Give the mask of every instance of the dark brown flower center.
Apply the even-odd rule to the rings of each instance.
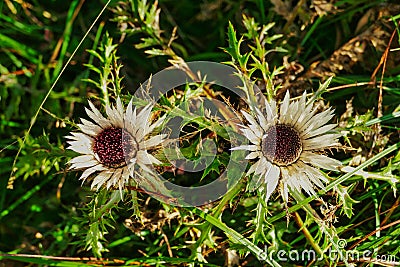
[[[93,143],[93,149],[94,153],[98,156],[100,162],[104,165],[109,167],[116,168],[121,167],[127,165],[127,161],[132,157],[136,156],[138,145],[134,137],[131,135],[124,129],[116,127],[113,127],[105,129],[96,136]]]
[[[261,146],[262,152],[265,157],[271,162],[279,166],[286,166],[291,164],[295,162],[299,157],[302,151],[302,145],[301,140],[299,134],[293,127],[286,125],[282,124],[278,124],[271,127],[267,130],[262,140]]]

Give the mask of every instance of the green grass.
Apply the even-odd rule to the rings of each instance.
[[[400,174],[400,106],[399,31],[400,6],[382,1],[335,1],[333,5],[310,7],[310,1],[301,1],[302,5],[286,6],[268,1],[209,1],[203,2],[162,0],[158,2],[138,0],[124,1],[7,1],[0,4],[0,266],[11,266],[235,266],[235,262],[243,266],[351,266],[380,266],[384,263],[375,260],[383,256],[399,262],[400,219],[398,194]],[[135,188],[129,190],[121,201],[118,191],[91,191],[89,182],[82,183],[78,179],[81,173],[68,170],[68,161],[77,154],[68,150],[65,136],[76,130],[81,118],[88,118],[84,109],[89,98],[101,111],[106,103],[113,103],[119,94],[126,105],[136,90],[152,75],[178,62],[188,62],[197,60],[210,61],[231,66],[242,73],[239,77],[247,89],[253,81],[268,99],[282,100],[285,91],[289,90],[292,97],[299,97],[305,89],[311,95],[332,75],[332,82],[319,94],[319,101],[336,109],[334,120],[344,136],[339,140],[343,146],[329,155],[354,168],[346,171],[324,171],[330,182],[316,196],[308,197],[293,193],[287,208],[277,191],[266,204],[262,192],[248,190],[250,177],[244,177],[219,200],[201,207],[178,207],[164,203]],[[154,116],[181,114],[189,123],[181,134],[182,153],[191,159],[198,159],[202,142],[211,138],[221,152],[206,171],[193,174],[173,170],[165,155],[159,151],[152,151],[164,164],[157,168],[175,183],[194,186],[214,180],[227,166],[230,145],[226,130],[221,123],[203,116],[195,117],[185,109],[202,97],[228,103],[231,109],[221,109],[226,117],[248,107],[243,100],[212,84],[191,81],[166,95],[158,103]],[[322,261],[314,262],[308,259],[283,261],[275,251],[324,251]],[[343,256],[347,252],[360,253],[372,251],[367,260],[329,258],[327,253],[333,249]],[[387,57],[382,57],[392,33],[394,37]],[[141,100],[135,99],[135,104],[142,105]]]

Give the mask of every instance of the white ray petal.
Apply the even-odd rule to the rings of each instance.
[[[263,130],[262,128],[257,122],[253,116],[246,112],[242,110],[241,112],[249,123],[245,128],[251,129],[256,136],[260,138],[261,138],[263,134]]]
[[[128,166],[124,168],[123,167],[123,171],[121,175],[122,179],[125,183],[128,183],[129,182],[130,174],[129,168]]]
[[[71,135],[65,136],[66,140],[67,139],[73,140],[76,141],[80,139],[74,135],[78,133],[76,133],[72,132],[69,134],[73,134]],[[79,134],[83,134],[81,133],[79,133]]]
[[[304,114],[305,110],[306,95],[306,91],[305,90],[302,96],[298,102],[296,114],[294,114],[292,121],[293,124],[296,124],[301,116]]]
[[[70,169],[80,169],[87,168],[97,165],[99,162],[98,161],[93,159],[94,160],[84,162],[80,162],[72,163],[70,167]]]
[[[89,144],[89,145],[93,142],[93,138],[83,133],[70,132],[71,136],[66,136],[66,138],[77,141],[80,141],[85,144]]]
[[[268,170],[268,168],[271,164],[263,157],[261,157],[252,167],[255,165],[256,165],[254,169],[254,175],[259,175],[263,176]],[[253,173],[253,169],[250,173],[251,166],[248,172],[247,172],[248,174]]]
[[[84,181],[92,174],[98,171],[103,171],[107,169],[103,166],[99,164],[94,166],[90,168],[89,168],[84,171],[79,179],[79,180],[83,180],[82,183],[82,185]]]
[[[90,121],[87,120],[83,118],[81,118],[81,122],[85,125],[92,128],[92,130],[96,132],[96,134],[100,133],[103,129],[99,126],[95,124]]]
[[[113,113],[116,118],[117,118],[117,122],[116,126],[120,127],[122,128],[124,124],[124,116],[125,116],[124,112],[120,113],[120,112],[117,107],[112,107]]]
[[[257,108],[255,110],[257,114],[257,119],[258,117],[259,124],[264,131],[266,131],[269,126],[270,123],[272,123],[272,119],[269,124],[268,121],[265,117],[263,113]],[[271,114],[270,106],[269,106],[267,102],[266,106],[267,118],[269,113]]]
[[[121,178],[122,173],[122,169],[120,167],[119,169],[115,169],[113,175],[109,178],[107,182],[106,187],[108,190],[111,186],[115,186],[117,183]]]
[[[71,164],[81,162],[86,162],[94,160],[94,159],[93,155],[82,155],[71,159],[68,163],[69,164]]]
[[[310,122],[307,128],[303,129],[305,133],[307,133],[313,130],[317,129],[323,125],[324,125],[332,119],[334,115],[332,111],[329,109],[317,114],[310,119]]]
[[[252,152],[248,154],[245,158],[246,159],[250,159],[248,160],[253,159],[254,159],[261,156],[261,153],[258,151],[254,152]]]
[[[100,125],[103,129],[111,126],[110,121],[103,117],[103,116],[100,112],[94,105],[92,102],[88,101],[88,102],[90,106],[91,110],[85,107],[85,110],[89,117],[95,122]]]
[[[302,161],[297,161],[299,162],[299,166],[314,184],[321,188],[325,187],[324,186],[322,183],[322,182],[327,183],[328,181],[328,180],[320,171],[313,167],[303,163]]]
[[[133,100],[131,99],[128,105],[125,116],[124,124],[127,131],[133,135],[135,135],[136,131],[136,127],[138,126],[136,123],[136,108],[134,109],[133,110],[132,103]]]
[[[118,183],[119,192],[120,194],[121,200],[123,200],[123,194],[124,182],[121,178]]]
[[[124,116],[124,109],[120,98],[118,95],[116,102],[116,108],[121,118],[125,117]]]
[[[138,142],[142,142],[145,136],[144,131],[144,129],[142,128],[136,128],[135,138]]]
[[[138,165],[139,163],[139,162],[143,164],[149,165],[156,164],[162,164],[162,162],[157,159],[152,155],[148,153],[145,151],[138,151],[136,156]]]
[[[311,105],[307,105],[306,107],[297,120],[294,125],[297,129],[302,129],[305,123],[307,123],[314,115],[317,110],[317,109],[312,110],[313,106]]]
[[[122,121],[120,120],[119,119],[117,113],[108,105],[106,105],[106,113],[108,117],[108,118],[111,122],[112,125],[117,127],[121,127],[121,129],[123,125],[121,125]]]
[[[251,129],[256,136],[261,139],[264,134],[264,132],[262,128],[258,125],[254,125],[250,124],[249,123],[248,128]]]
[[[256,151],[260,148],[256,145],[242,145],[229,149],[232,150],[245,150],[252,151]]]
[[[146,105],[137,115],[137,117],[136,124],[142,126],[147,125],[149,124],[150,116],[153,106],[153,104],[149,103],[151,104]],[[139,139],[142,139],[144,136],[144,132],[142,129],[142,136],[139,137]]]
[[[67,143],[71,145],[66,149],[72,150],[78,153],[83,154],[93,154],[93,153],[90,147],[89,147],[83,143],[79,141],[68,141]]]
[[[252,164],[246,174],[246,176],[248,176],[256,171],[259,165],[260,165],[261,159],[260,159],[257,161],[253,164]]]
[[[132,166],[133,168],[135,164],[136,164],[137,160],[137,158],[131,158],[133,159],[129,159],[131,160],[129,161]]]
[[[256,169],[254,173],[256,174],[260,174],[261,175],[268,171],[270,166],[271,166],[271,163],[267,161],[265,157],[260,157],[259,163],[257,168]]]
[[[114,173],[106,182],[106,189],[109,190],[111,186],[112,188],[114,181],[116,182],[118,180],[114,180],[113,177],[114,176],[116,172],[114,172]]]
[[[303,131],[307,134],[310,133],[310,132],[318,129],[322,126],[324,125],[331,120],[334,115],[332,113],[332,115],[316,120],[314,118],[310,119],[314,121],[309,125],[309,127],[308,128]]]
[[[303,110],[306,108],[306,99],[307,91],[305,90],[302,95],[299,101],[299,108]]]
[[[94,137],[100,132],[103,130],[101,128],[97,126],[99,128],[97,128],[82,124],[77,124],[77,125],[81,131],[88,135],[90,135]]]
[[[303,169],[299,168],[299,165],[295,164],[296,165],[292,165],[295,170],[294,170],[296,173],[296,178],[302,189],[304,189],[308,195],[316,195],[316,193],[313,187],[313,185],[306,174],[305,173]]]
[[[338,125],[336,124],[328,124],[321,127],[311,131],[308,133],[303,133],[304,138],[308,138],[320,135],[325,133],[333,129]]]
[[[88,104],[89,104],[91,110],[90,110],[86,108],[85,109],[86,111],[90,111],[94,116],[94,118],[91,118],[95,121],[100,120],[106,120],[98,109],[96,108],[92,102],[88,100]],[[87,114],[90,116],[90,115],[88,112]]]
[[[287,185],[288,183],[288,187],[292,190],[294,190],[300,193],[301,195],[301,189],[302,189],[297,179],[295,178],[288,180]]]
[[[270,197],[275,190],[279,182],[280,174],[280,168],[272,164],[271,165],[268,172],[265,175],[265,181],[267,190],[266,191],[266,200],[265,198],[266,203],[267,203]]]
[[[316,195],[317,195],[316,191],[314,189],[312,184],[306,175],[302,173],[299,177],[301,186],[306,192],[309,196]]]
[[[280,115],[279,120],[280,122],[284,121],[284,117],[287,116],[289,104],[290,94],[289,96],[289,91],[286,91],[285,97],[280,106]]]
[[[287,181],[281,181],[280,187],[279,190],[280,188],[280,193],[285,203],[287,204],[289,200],[288,193],[289,189],[288,191],[288,185]],[[284,168],[281,168],[281,173],[283,169]],[[282,176],[283,178],[283,173]]]
[[[292,190],[296,190],[301,193],[302,187],[298,178],[297,179],[298,174],[295,169],[291,166],[287,166],[283,168],[281,168],[283,174],[286,170],[287,176],[287,183]]]
[[[276,102],[273,100],[270,101],[272,102],[266,103],[266,104],[265,110],[267,115],[266,119],[263,115],[262,117],[264,117],[264,119],[263,121],[259,119],[261,126],[268,125],[268,123],[273,123],[275,119],[276,115]],[[262,115],[261,112],[257,115]],[[265,130],[266,130],[264,127],[262,128]]]
[[[326,156],[314,153],[307,151],[303,151],[300,157],[301,160],[306,163],[309,163],[317,167],[329,170],[337,171],[338,167],[342,165],[340,161],[331,158]]]
[[[315,128],[315,124],[324,117],[328,116],[330,111],[328,110],[326,110],[312,116],[307,120],[304,121],[304,122],[299,129],[302,132],[306,132],[306,133],[310,131],[314,128]],[[314,109],[311,113],[313,114],[314,113],[318,110]]]
[[[343,135],[340,134],[325,134],[325,135],[314,137],[310,139],[307,139],[303,141],[303,150],[307,151],[308,150],[313,150],[322,149],[330,147],[337,146],[338,144],[337,139]]]
[[[93,143],[94,139],[88,135],[83,133],[78,133],[80,134],[74,133],[70,133],[72,134],[76,134],[75,137],[70,136],[70,138],[68,138],[73,140],[68,140],[67,143],[71,143],[83,145],[89,147],[91,147]]]
[[[93,190],[96,186],[96,190],[97,190],[110,178],[113,173],[114,172],[108,171],[103,171],[96,176],[91,185],[91,189]]]
[[[133,121],[133,110],[132,103],[133,99],[132,98],[128,104],[125,114],[125,120],[131,121],[132,119]]]
[[[293,101],[293,102],[289,104],[288,110],[286,116],[283,117],[283,121],[280,122],[283,123],[291,124],[291,125],[295,123],[295,117],[297,116],[298,112],[298,108],[299,104],[298,101]]]
[[[159,119],[149,126],[149,122],[146,123],[146,127],[143,128],[145,128],[144,131],[143,135],[145,136],[153,132],[155,128],[159,127],[165,120],[166,116],[165,115],[159,118]]]
[[[141,143],[140,144],[140,149],[149,149],[160,144],[164,141],[167,136],[166,134],[161,134],[152,137],[145,141]]]
[[[153,173],[152,169],[151,169],[147,166],[150,166],[142,163],[142,162],[138,160],[137,163],[139,167],[143,172],[148,173]],[[139,182],[136,180],[135,180],[135,181]]]
[[[264,176],[253,174],[249,182],[247,187],[249,192],[253,192],[255,190],[259,188],[264,180]]]
[[[254,125],[258,125],[257,121],[254,118],[254,117],[245,111],[243,110],[241,110],[241,112],[246,119],[249,123]]]
[[[155,121],[151,126],[152,127],[151,131],[155,128],[156,128],[162,125],[164,122],[167,116],[167,114],[164,114],[164,115],[158,118],[159,119]]]
[[[146,135],[146,132],[151,132],[148,130],[149,124],[150,116],[152,109],[154,105],[150,103],[141,110],[137,115],[136,125],[140,125],[140,127],[136,127],[136,133],[134,133],[135,138],[139,141],[143,140]]]
[[[272,120],[274,123],[277,118],[277,105],[275,100],[271,100],[271,102],[269,104],[271,109],[272,115]]]
[[[261,140],[261,138],[256,135],[253,131],[247,128],[248,129],[241,129],[241,131],[250,142],[256,145],[259,145]]]

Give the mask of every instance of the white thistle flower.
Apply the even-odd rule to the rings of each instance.
[[[106,113],[108,118],[103,117],[99,110],[89,101],[90,109],[86,108],[86,113],[94,122],[81,118],[82,124],[77,124],[82,132],[72,132],[68,139],[69,149],[81,154],[69,161],[70,169],[84,170],[79,179],[84,181],[93,174],[96,174],[93,178],[91,189],[98,189],[104,185],[108,188],[118,186],[121,194],[125,186],[131,184],[130,179],[136,176],[138,167],[144,172],[151,173],[152,171],[149,165],[162,163],[146,151],[155,147],[165,141],[166,135],[162,134],[149,137],[149,136],[155,128],[161,125],[164,119],[160,119],[152,124],[148,121],[153,107],[151,104],[145,106],[138,114],[136,108],[133,108],[131,99],[125,112],[119,96],[114,107],[106,104]]]
[[[232,148],[234,150],[246,150],[251,151],[245,159],[257,159],[248,171],[247,175],[254,174],[250,184],[250,191],[258,188],[261,184],[265,184],[266,202],[277,187],[285,202],[287,204],[289,189],[299,192],[303,190],[309,195],[316,195],[314,185],[320,188],[324,188],[324,183],[329,182],[319,169],[336,170],[342,162],[321,154],[322,150],[339,146],[338,138],[342,135],[332,132],[337,124],[326,124],[334,116],[332,108],[318,113],[311,103],[306,104],[306,93],[297,101],[290,102],[290,97],[288,91],[279,107],[279,114],[276,102],[273,100],[266,104],[264,113],[255,107],[255,117],[244,111],[242,112],[249,125],[241,125],[241,130],[244,136],[250,141],[251,145],[244,145]]]

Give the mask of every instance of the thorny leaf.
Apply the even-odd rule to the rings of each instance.
[[[353,188],[355,184],[352,185],[347,187],[340,185],[334,188],[337,193],[337,201],[341,207],[341,212],[345,214],[349,218],[351,218],[353,214],[353,204],[360,202],[351,198],[349,193]]]

